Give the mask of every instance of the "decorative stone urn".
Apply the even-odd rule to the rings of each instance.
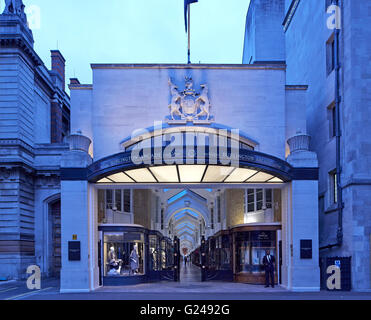
[[[309,135],[303,134],[298,133],[298,134],[288,139],[287,142],[288,144],[290,149],[290,153],[292,153],[298,151],[308,151],[309,149],[309,145],[311,137]]]
[[[87,137],[81,134],[81,132],[77,132],[76,134],[72,134],[70,135],[66,138],[66,142],[69,143],[70,148],[71,152],[73,150],[85,151],[84,152],[88,153],[91,142],[91,140]]]

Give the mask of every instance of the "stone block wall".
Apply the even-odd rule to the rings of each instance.
[[[4,277],[10,279],[17,279],[26,277],[26,268],[31,264],[35,264],[35,239],[34,230],[35,226],[34,207],[34,194],[33,177],[29,174],[20,169],[14,169],[10,170],[0,170],[0,277]]]

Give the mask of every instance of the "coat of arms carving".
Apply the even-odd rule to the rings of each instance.
[[[214,120],[210,113],[211,104],[208,95],[208,88],[207,84],[201,85],[201,92],[197,93],[193,87],[193,82],[192,78],[185,77],[185,87],[184,91],[179,91],[177,86],[173,83],[171,78],[169,79],[169,83],[171,95],[171,101],[169,106],[170,114],[167,118],[169,124],[174,123],[184,123],[188,121],[191,121],[195,123],[209,123]]]

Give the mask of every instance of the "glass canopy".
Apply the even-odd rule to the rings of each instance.
[[[99,180],[97,183],[283,183],[283,180],[269,173],[256,169],[251,169],[225,166],[209,165],[168,165],[166,166],[154,166],[146,168],[141,168],[128,170],[113,174]]]

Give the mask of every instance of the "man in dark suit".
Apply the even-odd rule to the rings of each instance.
[[[273,289],[275,281],[274,279],[275,261],[276,263],[275,258],[274,256],[270,254],[270,250],[266,250],[266,254],[263,258],[263,264],[265,268],[265,275],[266,283],[265,287],[269,287],[269,280],[271,280],[271,285]]]

